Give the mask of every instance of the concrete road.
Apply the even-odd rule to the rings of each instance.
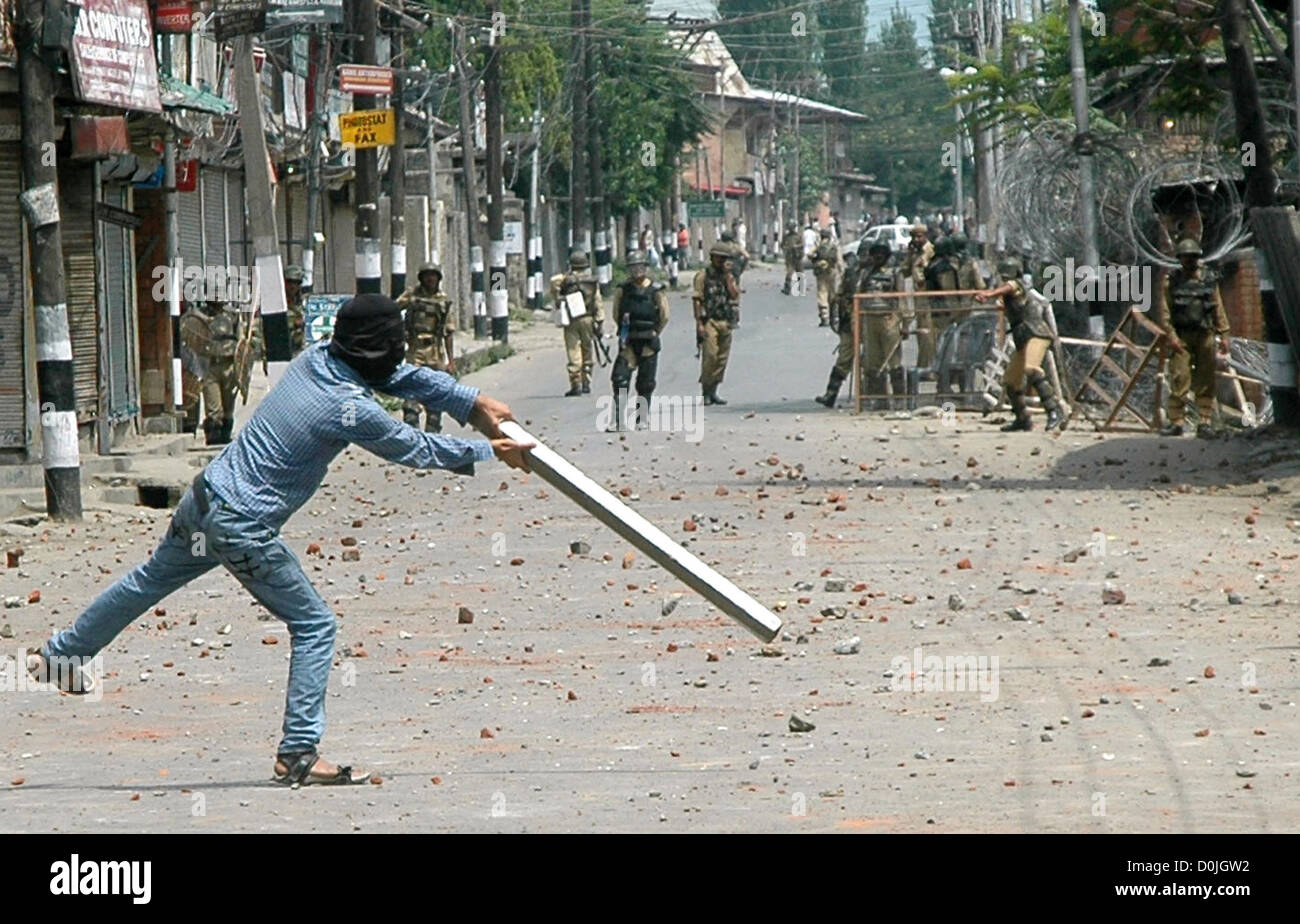
[[[695,415],[697,367],[688,302],[675,295],[658,388],[672,414],[654,431],[606,435],[608,379],[602,375],[592,396],[567,400],[559,339],[477,373],[470,381],[509,402],[530,429],[785,618],[788,632],[767,649],[542,482],[489,463],[473,478],[407,471],[350,450],[283,534],[341,617],[324,755],[377,769],[383,785],[289,792],[268,784],[285,686],[288,635],[225,574],[215,572],[170,598],[103,652],[108,681],[99,702],[45,692],[0,693],[0,829],[8,831],[991,831],[1114,832],[1297,831],[1298,741],[1296,454],[1289,445],[1263,440],[1204,441],[1094,432],[1081,421],[1060,437],[1004,433],[976,415],[901,421],[825,410],[810,400],[824,387],[835,336],[817,326],[812,297],[782,297],[774,270],[747,273],[744,318],[721,393],[731,404]],[[12,526],[3,543],[25,549],[18,569],[0,570],[4,593],[25,603],[0,612],[7,658],[71,620],[94,593],[143,557],[166,526],[166,512],[121,507],[73,527],[44,523]],[[357,539],[360,561],[341,561],[345,537]],[[796,734],[792,717],[816,727]]]

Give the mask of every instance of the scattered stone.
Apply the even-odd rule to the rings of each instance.
[[[768,644],[759,649],[762,657],[783,657],[785,653],[779,646]]]
[[[972,561],[968,558],[964,558],[959,561],[956,564],[957,569],[962,570],[968,570],[972,568]]]
[[[793,585],[792,590],[799,592],[808,592],[813,590],[814,586],[811,582],[805,581],[798,581]]]
[[[1257,776],[1257,771],[1242,768],[1236,770],[1236,776],[1243,778],[1251,778]]]
[[[847,618],[848,612],[847,607],[840,605],[834,605],[823,608],[820,612],[822,616],[827,618],[842,619]]]
[[[578,697],[575,691],[569,690],[566,697],[568,701],[577,701]]]
[[[278,643],[278,638],[274,636],[264,636],[261,643],[268,646],[277,645]]]
[[[38,589],[30,591],[27,600],[28,605],[39,603],[41,599],[41,591]]]
[[[1227,595],[1227,600],[1230,605],[1240,605],[1244,603],[1244,599],[1242,595],[1236,592],[1229,592]]]
[[[813,731],[816,726],[812,723],[806,721],[796,715],[791,715],[789,719],[788,726],[789,730],[794,733],[804,733]]]
[[[635,560],[635,555],[631,552],[627,552],[622,559],[622,568],[625,570],[631,569],[632,565]]]
[[[340,539],[341,545],[348,547],[352,547],[357,545],[357,539],[351,536],[347,536]]]
[[[1045,742],[1050,742],[1054,740],[1054,738],[1051,732],[1045,732],[1040,733],[1040,741]]]
[[[1215,669],[1211,666],[1207,666],[1203,672],[1203,676],[1207,679],[1211,679],[1215,677],[1216,673]]]
[[[846,588],[846,581],[843,579],[826,579],[824,586],[825,592],[835,593],[844,592]]]
[[[312,542],[307,547],[306,554],[310,556],[317,556],[321,554],[321,547],[318,543]]]
[[[861,646],[861,640],[859,636],[852,636],[854,637],[837,642],[834,646],[833,650],[835,654],[843,655],[856,654],[860,652]]]
[[[24,551],[23,547],[16,547],[6,551],[6,564],[7,568],[15,568],[19,567],[19,563]]]
[[[1103,605],[1115,605],[1124,604],[1126,597],[1124,591],[1107,582],[1102,591],[1102,601]]]
[[[712,651],[708,651],[706,654],[706,662],[718,662],[720,659],[718,655]]]
[[[343,549],[341,557],[342,561],[349,562],[355,562],[360,560],[360,549],[353,547]]]
[[[674,611],[679,601],[677,597],[667,597],[662,601],[661,608],[661,615],[666,617]]]
[[[0,638],[9,639],[14,638],[14,631],[9,623],[0,626]]]
[[[1148,663],[1147,667],[1165,667],[1171,665],[1171,660],[1169,659],[1157,657],[1152,657]]]
[[[512,558],[510,562],[511,566],[519,566],[525,563],[523,557],[516,557]]]
[[[570,543],[570,553],[577,555],[587,555],[591,550],[591,546],[586,541],[576,541]]]
[[[1004,612],[1014,621],[1030,621],[1030,616],[1028,611],[1021,607],[1018,606],[1009,608]]]
[[[495,735],[492,730],[484,726],[480,731],[479,735],[481,739],[491,739],[495,737]]]
[[[1211,730],[1208,727],[1203,729],[1197,730],[1194,734],[1194,736],[1200,738],[1207,737],[1211,734]]]
[[[457,622],[463,625],[472,624],[474,620],[474,614],[470,609],[464,606],[459,607]]]
[[[957,593],[949,594],[947,606],[950,611],[959,611],[963,609],[965,605],[964,597]]]
[[[4,599],[4,608],[17,608],[22,606],[22,598],[17,596],[6,596]]]

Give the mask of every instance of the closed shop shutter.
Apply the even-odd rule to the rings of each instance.
[[[184,265],[202,267],[203,263],[202,218],[201,200],[199,192],[177,192],[177,220],[179,235],[179,252]],[[200,175],[204,171],[200,166]]]
[[[200,173],[203,204],[204,254],[206,266],[225,267],[230,263],[228,252],[229,237],[226,219],[225,170],[209,169]]]
[[[133,234],[128,228],[100,221],[104,291],[104,353],[107,359],[105,390],[108,403],[107,412],[110,420],[117,420],[139,414],[135,373],[136,355],[134,305]],[[104,187],[104,202],[126,210],[129,204],[128,190],[120,184],[109,184]]]
[[[66,299],[73,356],[75,403],[79,421],[83,422],[97,418],[99,411],[99,330],[96,296],[95,227],[93,212],[94,191],[93,168],[89,166],[72,166],[60,175],[62,230],[65,265]]]
[[[226,175],[227,218],[231,263],[242,266],[250,266],[253,261],[253,252],[248,237],[245,215],[244,186],[242,174],[230,170]]]
[[[0,143],[0,448],[23,448],[26,443],[24,384],[24,334],[23,323],[25,302],[23,228],[18,205],[18,196],[21,190],[20,153],[18,143]]]

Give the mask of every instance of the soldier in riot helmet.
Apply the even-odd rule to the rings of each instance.
[[[1195,239],[1187,238],[1177,243],[1176,252],[1180,265],[1165,275],[1156,310],[1156,322],[1165,330],[1169,351],[1170,392],[1168,410],[1169,423],[1159,431],[1166,436],[1182,436],[1186,400],[1189,389],[1194,392],[1198,418],[1197,436],[1213,435],[1212,417],[1215,403],[1215,342],[1217,334],[1219,353],[1227,355],[1230,349],[1229,326],[1218,288],[1218,274],[1200,263],[1201,247]]]
[[[456,329],[456,312],[451,298],[440,290],[442,275],[441,267],[428,262],[418,269],[417,283],[396,300],[405,313],[404,321],[407,341],[406,361],[414,365],[428,367],[454,376],[456,372],[454,356],[454,336]],[[419,428],[421,403],[407,399],[403,404],[403,419],[410,426]],[[426,410],[425,432],[441,432],[441,413]]]
[[[969,242],[965,234],[959,232],[951,237],[951,262],[956,263],[958,288],[964,290],[975,290],[984,288],[986,283],[976,259],[968,254],[967,250]],[[955,310],[953,320],[958,323],[970,316],[972,302],[968,299],[964,299],[960,306]]]
[[[1032,430],[1033,426],[1025,404],[1026,386],[1035,390],[1047,412],[1046,430],[1064,429],[1068,418],[1065,409],[1042,367],[1043,360],[1052,343],[1053,334],[1045,319],[1033,310],[1023,280],[1023,269],[1019,258],[1007,256],[998,262],[999,286],[976,293],[975,300],[980,303],[992,299],[1001,299],[1007,326],[1014,340],[1015,350],[1004,374],[1003,381],[1015,418],[1000,429],[1007,432]]]
[[[594,339],[603,336],[603,309],[597,281],[589,272],[590,263],[586,253],[578,248],[570,252],[570,268],[567,273],[554,275],[551,280],[552,297],[560,313],[560,321],[564,329],[569,389],[564,396],[571,397],[589,393],[596,346]]]
[[[643,251],[635,250],[628,253],[626,260],[629,279],[615,290],[612,313],[619,340],[619,352],[612,369],[615,428],[622,429],[622,404],[631,383],[632,373],[636,371],[637,429],[647,426],[649,422],[641,415],[648,414],[654,390],[658,357],[661,346],[660,336],[669,319],[669,304],[664,287],[653,283],[647,276],[647,258]]]
[[[698,342],[701,348],[701,370],[700,381],[705,405],[724,405],[728,403],[717,395],[717,388],[724,376],[730,352],[733,327],[738,316],[740,291],[730,269],[731,249],[726,243],[718,242],[710,249],[710,266],[697,272],[694,282],[693,306]]]
[[[816,286],[817,306],[819,317],[819,326],[829,326],[830,302],[835,296],[844,268],[844,262],[838,246],[833,239],[830,228],[822,228],[819,233],[819,241],[812,257]]]
[[[851,373],[853,362],[853,335],[852,314],[855,309],[854,298],[857,293],[891,291],[895,289],[894,275],[887,267],[891,254],[890,246],[882,241],[871,245],[864,258],[843,279],[830,305],[829,324],[839,337],[836,361],[830,373],[826,393],[813,399],[829,408],[834,407],[842,383]],[[896,359],[897,350],[891,347],[892,356],[880,357],[882,342],[872,349],[873,339],[869,336],[867,342],[868,349],[869,375],[871,383],[868,390],[875,392],[883,391],[882,375],[878,367],[884,367],[889,360]],[[874,334],[881,329],[876,340],[883,341],[887,322],[885,317],[872,316],[868,318],[867,329]],[[886,307],[882,299],[866,304],[871,308]],[[897,326],[896,315],[891,315],[894,319],[894,339],[890,342],[897,343]]]
[[[785,263],[786,274],[782,290],[783,294],[792,294],[792,283],[796,275],[800,272],[802,267],[803,251],[802,236],[794,220],[787,220],[785,227],[785,233],[781,241],[781,248]]]
[[[289,323],[291,343],[291,355],[296,356],[305,347],[305,321],[302,291],[303,269],[296,265],[289,265],[284,271],[286,309]]]
[[[222,302],[206,301],[187,311],[181,321],[182,349],[190,354],[192,370],[199,374],[204,407],[203,429],[207,446],[223,445],[231,442],[235,413],[235,396],[242,388],[246,391],[247,370],[252,358],[251,343],[247,343],[250,326],[240,313]]]

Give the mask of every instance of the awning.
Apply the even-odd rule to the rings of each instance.
[[[165,74],[159,74],[162,105],[168,109],[185,109],[215,115],[226,115],[232,113],[235,108],[231,103],[211,92],[194,87],[187,83]]]
[[[725,196],[734,198],[745,197],[753,194],[753,188],[749,186],[726,185],[720,189]],[[712,194],[713,192],[720,191],[718,187],[706,185],[688,183],[687,185],[695,192]]]

